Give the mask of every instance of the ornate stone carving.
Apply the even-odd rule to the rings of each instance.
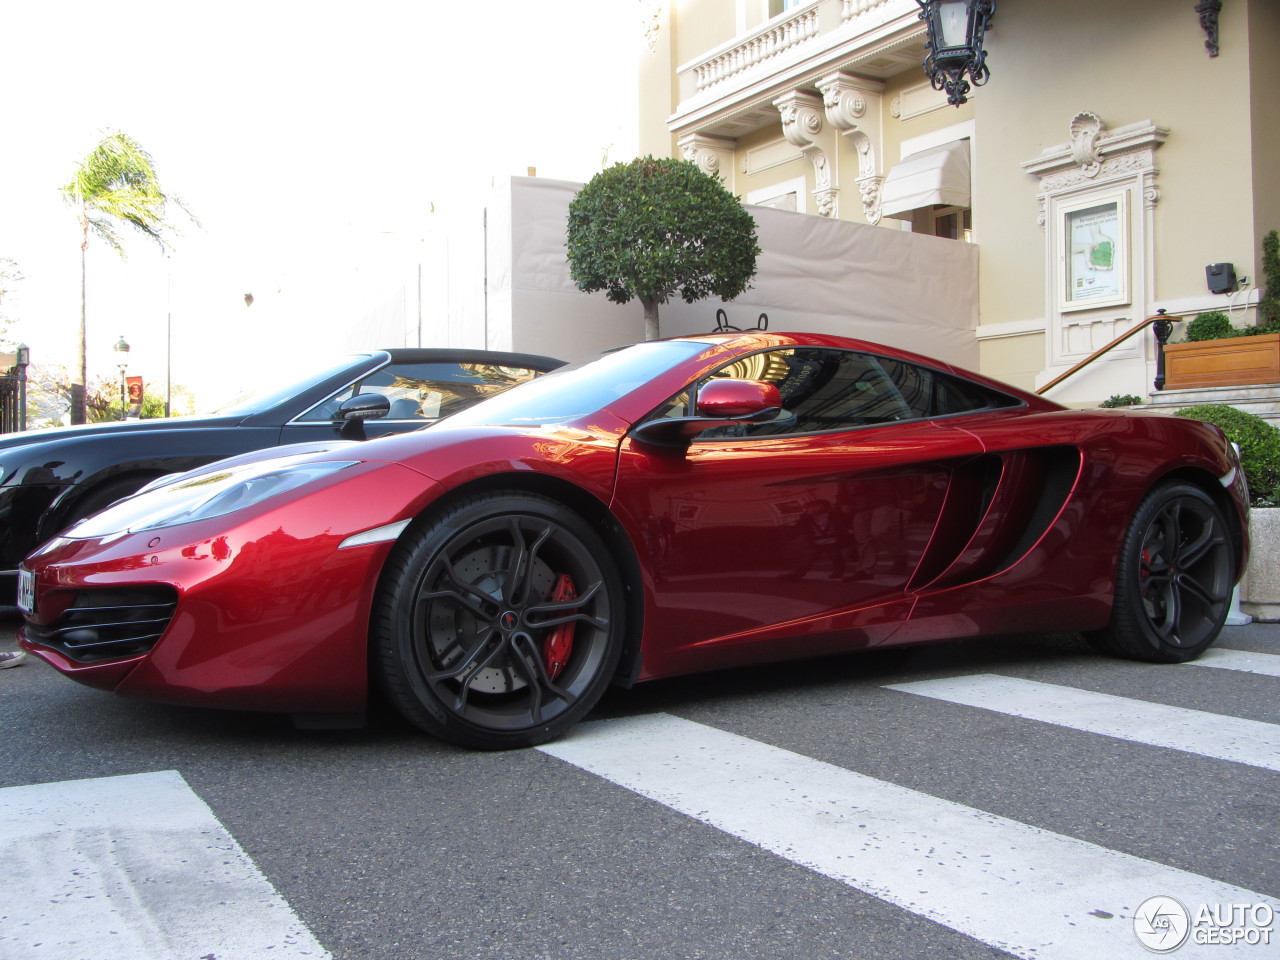
[[[1074,117],[1069,127],[1070,140],[1045,150],[1040,156],[1022,163],[1023,170],[1042,178],[1042,186],[1051,190],[1061,183],[1076,183],[1088,180],[1104,180],[1110,175],[1122,174],[1146,167],[1154,167],[1154,150],[1167,139],[1169,131],[1148,121],[1144,121],[1115,128],[1106,128],[1094,113],[1081,112]]]
[[[715,137],[698,134],[691,134],[681,138],[678,142],[678,146],[684,159],[697,163],[702,171],[714,176],[730,175],[733,170],[733,158],[736,141],[728,138]]]
[[[866,178],[859,178],[858,185],[863,205],[864,213],[868,222],[873,225],[878,223],[881,218],[881,189],[884,181],[883,177],[874,176]]]
[[[1105,128],[1102,122],[1095,114],[1088,112],[1080,112],[1072,120],[1070,126],[1070,144],[1072,157],[1085,176],[1091,178],[1097,176],[1101,168],[1101,159],[1097,151],[1097,144],[1099,137]]]
[[[1041,186],[1042,190],[1056,192],[1094,180],[1104,180],[1116,176],[1154,169],[1154,151],[1147,149],[1128,154],[1106,158],[1091,172],[1086,168],[1080,168],[1042,177]]]
[[[780,112],[784,135],[789,142],[803,150],[814,145],[814,138],[822,129],[822,101],[817,96],[795,91],[774,101],[774,105]]]
[[[822,94],[827,120],[842,133],[862,128],[864,123],[878,121],[878,108],[884,88],[884,82],[866,79],[843,73],[835,73],[820,80],[817,85]]]
[[[813,193],[820,213],[824,216],[833,216],[836,208],[835,200],[837,187],[835,183],[833,170],[823,146],[818,143],[818,137],[824,132],[822,98],[799,91],[794,91],[774,101],[774,105],[780,112],[784,138],[809,159],[814,172],[815,186]]]
[[[859,162],[859,173],[857,182],[862,199],[864,215],[868,223],[874,225],[881,219],[880,190],[884,178],[878,175],[873,146],[868,136],[860,131],[852,131],[846,135],[854,148]]]
[[[876,167],[874,151],[869,137],[860,131],[856,131],[849,134],[849,139],[855,150],[859,163],[859,180],[876,174]]]
[[[853,127],[866,114],[867,104],[865,97],[858,91],[842,85],[839,81],[832,82],[830,78],[818,85],[823,95],[827,118],[841,130]]]
[[[642,27],[646,43],[651,54],[656,53],[662,21],[663,5],[662,0],[649,0],[641,7],[641,15]]]
[[[815,193],[817,192],[831,189],[832,179],[832,172],[825,154],[821,149],[815,147],[807,151],[815,173]]]
[[[1200,20],[1200,24],[1206,35],[1205,45],[1210,57],[1217,57],[1219,53],[1219,30],[1218,19],[1222,6],[1221,0],[1199,0],[1195,8]]]
[[[858,172],[857,183],[862,200],[864,216],[868,223],[875,224],[881,219],[880,200],[880,189],[883,179],[879,174],[876,150],[870,134],[878,132],[884,83],[837,72],[821,80],[817,86],[822,93],[827,121],[848,140],[858,159]]]

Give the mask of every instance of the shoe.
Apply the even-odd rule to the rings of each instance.
[[[0,652],[0,669],[4,669],[17,666],[24,662],[27,657],[26,651],[17,651],[15,652]]]

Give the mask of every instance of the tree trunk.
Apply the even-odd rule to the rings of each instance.
[[[76,350],[76,364],[70,391],[71,406],[70,421],[71,425],[83,424],[87,422],[86,394],[87,390],[86,308],[86,273],[87,223],[84,228],[84,239],[81,250],[81,301]]]
[[[660,337],[658,304],[656,300],[640,298],[644,308],[645,340],[655,340]]]

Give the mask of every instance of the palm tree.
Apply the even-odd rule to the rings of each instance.
[[[77,364],[71,389],[71,423],[80,425],[86,421],[86,256],[91,231],[125,258],[125,251],[115,230],[116,223],[125,223],[150,237],[166,250],[170,245],[165,232],[176,232],[166,218],[167,206],[172,203],[191,216],[179,199],[164,193],[157,178],[152,157],[135,141],[124,133],[115,132],[107,134],[77,168],[72,178],[62,189],[66,200],[76,210],[82,232],[81,255],[81,305],[77,350]]]

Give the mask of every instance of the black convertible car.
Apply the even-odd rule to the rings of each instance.
[[[277,445],[342,437],[357,439],[413,430],[561,365],[562,361],[542,356],[475,350],[392,349],[347,356],[294,382],[241,399],[211,415],[138,420],[31,431],[0,437],[0,604],[14,603],[18,563],[34,548],[65,527],[163,475],[186,470],[230,456]]]

